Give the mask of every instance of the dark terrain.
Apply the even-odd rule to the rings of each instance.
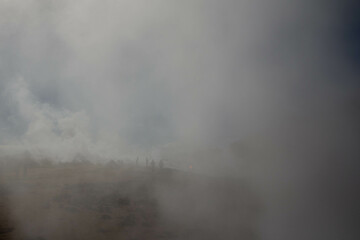
[[[224,179],[220,179],[167,169],[152,171],[146,168],[131,166],[111,166],[84,164],[33,168],[28,170],[26,175],[19,176],[13,171],[8,171],[2,176],[3,182],[0,194],[0,239],[50,240],[57,239],[235,239],[257,239],[257,226],[260,210],[260,204],[255,194],[247,184]]]

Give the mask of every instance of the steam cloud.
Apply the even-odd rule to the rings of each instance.
[[[25,1],[14,0],[0,2],[0,132],[1,154],[8,154],[16,150],[28,150],[36,158],[46,157],[60,161],[69,161],[79,152],[93,160],[152,155],[172,160],[177,163],[191,160],[196,171],[209,174],[248,178],[258,187],[267,206],[261,229],[263,239],[356,239],[355,226],[359,199],[356,193],[359,152],[359,72],[353,65],[359,64],[347,54],[343,37],[346,11],[354,6],[346,1],[286,1],[280,0],[230,1],[201,0],[195,1],[132,0],[112,1]]]

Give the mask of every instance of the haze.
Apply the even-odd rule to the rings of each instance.
[[[216,239],[236,239],[239,235],[246,239],[359,239],[359,212],[358,177],[360,147],[359,40],[358,6],[350,1],[217,0],[174,1],[116,0],[40,1],[1,0],[0,5],[0,156],[4,159],[22,159],[25,155],[40,162],[47,158],[55,164],[71,162],[80,156],[93,163],[103,164],[123,160],[132,167],[138,157],[142,165],[146,159],[164,160],[166,168],[182,171],[206,178],[226,179],[224,183],[209,188],[206,180],[196,180],[194,185],[185,189],[159,184],[155,192],[161,211],[178,225],[202,223],[204,232],[216,226],[223,229]],[[230,202],[232,189],[238,189],[235,200],[240,202],[242,190],[256,199],[256,205],[261,206],[252,225],[256,234],[249,236],[236,233],[237,221],[243,221],[234,213],[224,213],[214,209]],[[183,214],[187,206],[184,202],[192,202],[203,206],[195,216]],[[22,221],[20,229],[27,229]],[[174,239],[191,239],[185,236]],[[13,184],[4,184],[11,189]]]

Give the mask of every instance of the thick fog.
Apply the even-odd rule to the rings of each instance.
[[[259,239],[358,239],[359,212],[358,177],[360,150],[360,117],[358,27],[357,6],[349,1],[219,0],[172,1],[118,0],[39,1],[1,0],[0,5],[0,152],[2,157],[21,158],[26,153],[34,159],[50,159],[56,162],[70,162],[79,154],[95,162],[104,162],[114,159],[166,159],[165,166],[182,170],[192,167],[192,172],[211,177],[224,177],[235,184],[248,182],[256,193],[262,206],[256,224]],[[177,196],[177,192],[164,186],[158,188],[161,208],[182,223],[191,216],[180,214],[184,202],[206,203],[196,216],[200,219],[220,215],[211,207],[226,202],[227,197],[221,186],[210,190],[200,184],[185,190],[185,196]],[[233,239],[237,216],[230,215],[226,220],[233,224],[225,238]],[[209,229],[216,223],[208,223]]]

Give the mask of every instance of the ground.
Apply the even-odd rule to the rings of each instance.
[[[133,166],[105,166],[86,164],[88,165],[68,166],[39,167],[28,170],[26,176],[19,176],[14,172],[7,172],[3,174],[0,196],[0,239],[50,240],[63,239],[205,239],[237,239],[256,239],[255,227],[259,211],[259,204],[256,197],[246,185],[232,184],[226,181],[168,169],[154,170]]]

